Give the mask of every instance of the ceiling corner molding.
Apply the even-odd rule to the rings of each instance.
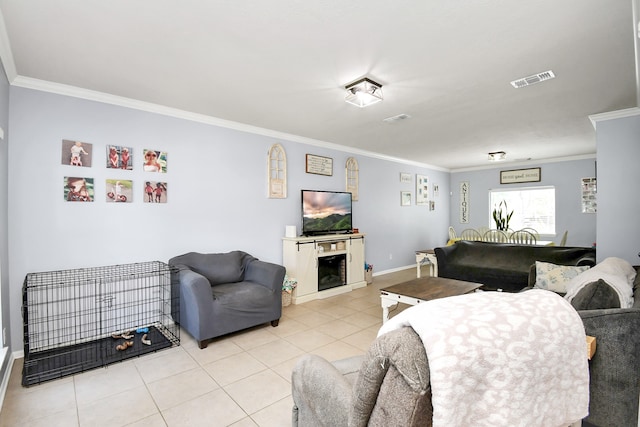
[[[597,127],[597,123],[603,121],[622,118],[630,117],[640,115],[640,108],[636,107],[632,107],[632,108],[602,113],[592,115],[588,116],[595,130]]]
[[[449,169],[385,155],[377,153],[300,136],[222,119],[210,116],[137,100],[53,82],[21,76],[17,76],[11,83],[13,86],[46,92],[114,105],[144,111],[177,118],[216,126],[269,137],[276,139],[283,139],[302,144],[321,147],[383,160],[426,168],[438,171],[449,172]]]
[[[5,24],[4,17],[0,9],[0,59],[2,63],[5,73],[10,84],[17,77],[17,73],[15,64],[10,44],[8,35]]]
[[[532,160],[508,162],[497,165],[495,164],[483,166],[468,167],[464,168],[453,169],[449,172],[454,173],[471,172],[475,171],[493,169],[497,170],[512,167],[523,167],[540,166],[545,164],[563,162],[584,160],[587,159],[596,159],[596,153],[587,153],[587,154],[550,158],[532,159]]]

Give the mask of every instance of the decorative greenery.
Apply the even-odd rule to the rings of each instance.
[[[295,288],[296,288],[297,284],[297,280],[293,278],[289,278],[286,274],[283,282],[282,289],[283,292],[292,293]]]
[[[496,224],[496,228],[499,230],[506,231],[509,227],[509,223],[512,216],[514,212],[513,210],[507,214],[508,210],[506,201],[502,200],[496,209],[494,207],[493,214],[493,218]],[[504,206],[504,213],[503,210],[503,204]]]

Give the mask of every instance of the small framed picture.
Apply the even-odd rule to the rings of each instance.
[[[167,203],[167,182],[146,181],[144,187],[144,203]]]
[[[411,192],[409,191],[402,191],[401,194],[401,206],[411,206]]]
[[[64,177],[64,200],[71,202],[94,202],[94,178],[74,177]]]
[[[80,141],[66,140],[62,140],[62,151],[61,156],[63,165],[67,165],[85,167],[92,167],[92,144]]]
[[[167,153],[160,151],[148,149],[143,149],[143,155],[144,159],[143,170],[146,172],[156,172],[167,173]]]
[[[328,157],[320,156],[318,155],[306,154],[306,173],[316,174],[320,175],[333,176],[333,159]]]
[[[106,201],[110,202],[131,203],[133,199],[133,183],[131,180],[127,180],[107,179],[105,187],[106,189]]]
[[[427,205],[429,199],[428,195],[429,189],[429,178],[426,176],[416,174],[416,205]]]
[[[400,173],[400,182],[403,183],[411,183],[412,181],[412,174],[410,173]]]
[[[126,147],[111,145],[107,145],[107,168],[117,169],[132,170],[133,168],[133,149],[130,147]]]

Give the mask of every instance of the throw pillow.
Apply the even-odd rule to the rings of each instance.
[[[548,290],[563,294],[567,292],[566,284],[572,279],[581,273],[589,269],[589,266],[570,266],[558,265],[544,262],[536,261],[536,281],[534,287]]]
[[[573,307],[577,310],[588,310],[614,308],[620,308],[621,306],[619,297],[615,289],[609,285],[606,281],[600,279],[584,286],[573,298],[570,302]]]
[[[617,292],[621,308],[627,308],[632,307],[634,303],[633,292],[633,276],[635,276],[635,269],[626,261],[619,258],[609,257],[604,260],[587,271],[572,279],[567,285],[567,292],[565,299],[570,302],[585,285],[602,279]]]

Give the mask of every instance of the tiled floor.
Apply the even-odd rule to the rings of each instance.
[[[15,361],[0,416],[0,426],[110,426],[188,426],[281,427],[291,425],[291,370],[301,354],[312,353],[334,360],[364,353],[375,337],[383,320],[378,289],[415,278],[415,268],[376,277],[372,285],[331,298],[285,307],[278,328],[265,325],[217,339],[201,350],[187,332],[181,330],[181,346],[73,376],[26,388],[21,386],[22,358]],[[400,304],[399,311],[407,307]]]

